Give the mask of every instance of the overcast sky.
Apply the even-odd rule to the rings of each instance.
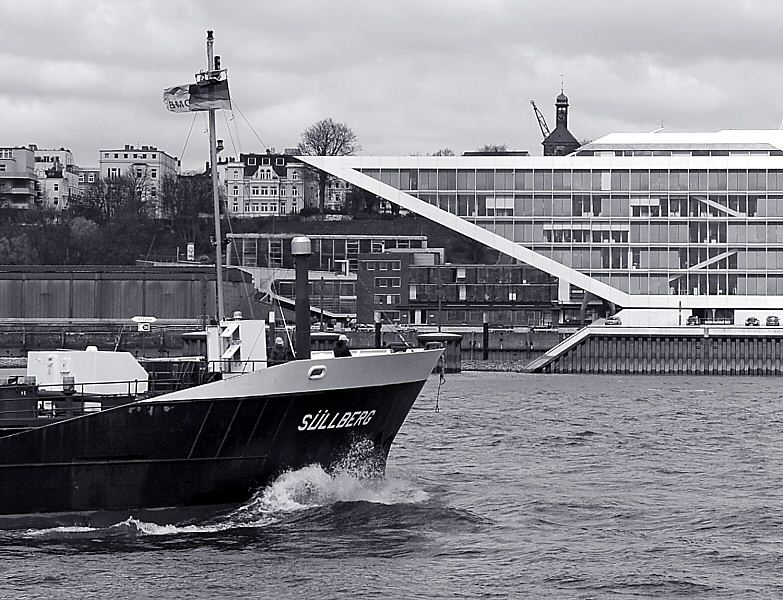
[[[80,166],[97,166],[99,149],[149,143],[183,159],[183,169],[201,166],[207,155],[204,113],[200,113],[187,144],[192,115],[167,113],[161,100],[162,88],[191,81],[195,72],[205,66],[205,31],[215,30],[215,49],[228,69],[234,112],[218,116],[219,137],[226,139],[227,155],[296,145],[304,128],[326,116],[347,124],[356,132],[364,155],[428,154],[446,146],[459,153],[493,142],[541,154],[541,136],[529,103],[532,97],[554,127],[553,103],[562,81],[571,104],[569,127],[580,141],[619,131],[652,131],[663,121],[666,131],[708,131],[732,128],[779,128],[783,117],[783,34],[783,2],[768,0],[543,1],[503,0],[324,0],[207,2],[203,0],[130,1],[50,0],[1,0],[0,49],[3,83],[0,87],[0,144],[71,147]]]

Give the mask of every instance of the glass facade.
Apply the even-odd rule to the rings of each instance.
[[[313,253],[309,261],[309,269],[339,273],[350,272],[355,272],[358,268],[358,258],[360,254],[377,253],[392,249],[422,249],[427,247],[427,236],[317,235],[307,234],[311,241]],[[291,252],[291,240],[299,234],[274,234],[252,233],[250,234],[228,234],[227,238],[232,242],[229,248],[229,263],[246,267],[293,268],[294,262]]]
[[[623,159],[595,157],[568,157],[547,161],[553,165],[562,164],[564,168],[534,168],[545,161],[525,157],[514,160],[514,168],[359,168],[363,173],[631,295],[783,295],[783,162],[772,151],[763,156],[728,156],[730,152],[693,160],[701,168],[694,168],[686,158],[669,161],[646,151],[637,156],[622,153]],[[472,160],[458,158],[452,164],[479,164]],[[761,167],[768,160],[778,168]],[[417,164],[401,158],[399,164]]]

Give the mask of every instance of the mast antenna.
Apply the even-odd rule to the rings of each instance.
[[[215,238],[216,289],[217,303],[217,312],[218,324],[225,319],[225,312],[223,281],[223,241],[221,232],[220,213],[220,206],[217,171],[217,144],[216,140],[215,109],[211,107],[208,112],[208,118],[210,153],[210,170],[212,186],[214,216]],[[220,76],[219,58],[215,59],[213,47],[214,39],[212,30],[208,30],[206,39],[207,57],[207,79]]]

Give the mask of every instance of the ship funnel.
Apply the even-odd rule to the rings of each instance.
[[[296,332],[296,359],[310,359],[310,310],[309,287],[308,261],[312,252],[310,238],[301,236],[293,238],[291,245],[291,251],[295,261],[295,291],[296,305],[295,310]]]

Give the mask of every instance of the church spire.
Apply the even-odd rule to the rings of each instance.
[[[545,156],[562,156],[573,153],[580,145],[576,138],[572,135],[568,129],[568,114],[569,102],[561,86],[561,93],[557,96],[555,104],[556,114],[556,125],[554,130],[542,143]]]

